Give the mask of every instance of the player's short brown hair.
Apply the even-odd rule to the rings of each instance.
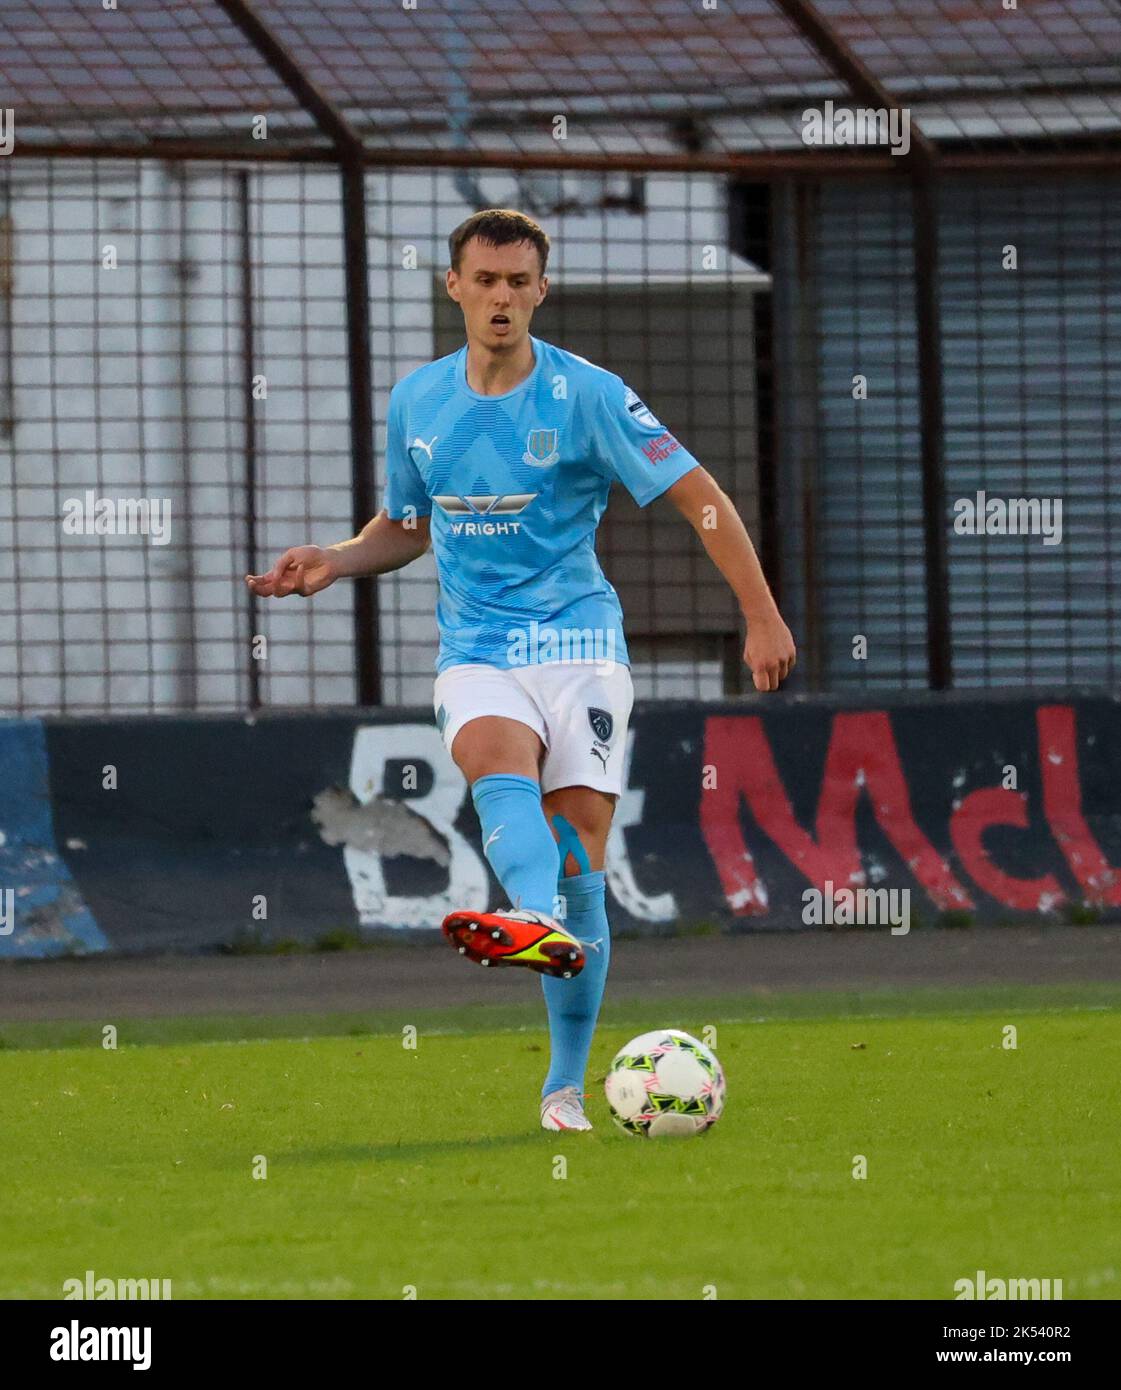
[[[550,245],[549,237],[538,224],[521,212],[510,209],[487,209],[475,213],[456,228],[449,237],[450,266],[458,273],[464,248],[469,241],[475,238],[493,245],[506,245],[529,241],[537,249],[541,276],[545,274]]]

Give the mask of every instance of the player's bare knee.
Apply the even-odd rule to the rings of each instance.
[[[580,815],[571,808],[552,807],[546,814],[558,844],[561,877],[570,877],[598,871],[603,867],[609,819],[605,823],[602,816],[590,817]]]

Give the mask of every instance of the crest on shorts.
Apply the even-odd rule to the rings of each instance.
[[[546,467],[555,463],[560,455],[557,448],[559,430],[555,428],[539,428],[529,432],[527,436],[526,451],[523,455],[523,460],[527,465],[535,467]]]
[[[605,743],[610,740],[613,728],[613,719],[611,713],[596,707],[588,707],[589,722],[597,739]]]

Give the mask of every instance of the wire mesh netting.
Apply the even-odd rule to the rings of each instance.
[[[463,344],[463,322],[443,290],[447,233],[478,207],[517,206],[541,221],[553,240],[552,286],[532,331],[622,375],[717,478],[743,514],[801,646],[801,688],[920,687],[930,682],[931,600],[944,603],[956,685],[1113,683],[1121,650],[1117,595],[1118,169],[1121,165],[1121,7],[1112,0],[1044,0],[1012,11],[972,0],[916,6],[904,0],[725,0],[710,10],[657,0],[504,0],[397,7],[338,0],[178,0],[110,10],[76,0],[19,0],[0,17],[0,266],[0,538],[15,561],[0,581],[0,708],[81,713],[428,702],[435,642],[432,557],[380,580],[365,622],[348,584],[304,602],[252,603],[241,581],[289,545],[352,535],[359,482],[371,467],[380,506],[387,393],[405,373]],[[599,533],[599,555],[623,602],[639,694],[711,697],[743,689],[742,623],[724,583],[667,502],[639,512],[625,495],[615,497]],[[867,129],[927,140],[938,164],[936,254],[923,268],[913,143],[846,139],[843,119],[882,94],[889,105]],[[936,456],[944,502],[945,564],[931,569],[924,494]],[[372,381],[373,455],[361,442],[363,369]],[[369,333],[356,335],[355,284],[367,286]],[[939,429],[931,446],[930,362],[936,349]],[[1035,531],[994,530],[1022,502]],[[937,295],[937,323],[921,312],[923,274]]]
[[[953,179],[942,189],[940,290],[948,573],[954,679],[958,686],[1114,684],[1121,652],[1117,538],[1121,515],[1117,454],[1121,287],[1116,271],[1121,183],[1106,178],[997,185]],[[926,686],[926,584],[919,452],[921,372],[917,350],[910,198],[906,187],[882,182],[853,186],[832,182],[782,203],[788,246],[803,251],[801,274],[776,272],[776,350],[782,357],[785,486],[781,549],[786,598],[800,631],[811,683],[822,688]],[[1021,502],[1032,527],[1016,530]]]

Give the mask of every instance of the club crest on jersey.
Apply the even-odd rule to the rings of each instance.
[[[526,451],[523,455],[523,460],[527,465],[535,467],[547,467],[557,462],[559,455],[557,448],[558,438],[558,428],[531,430],[527,436]]]
[[[608,711],[595,707],[588,707],[588,715],[590,724],[597,739],[604,743],[610,740],[613,729],[613,717]]]

